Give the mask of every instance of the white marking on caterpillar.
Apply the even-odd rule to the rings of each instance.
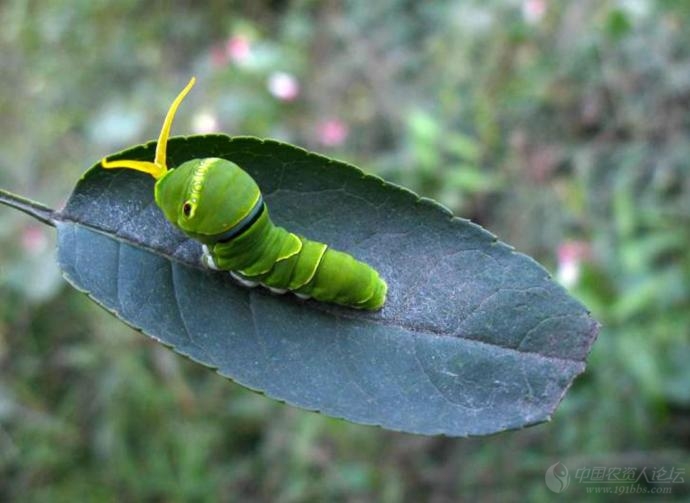
[[[246,287],[252,288],[258,286],[259,282],[249,280],[240,276],[240,275],[232,271],[229,271],[231,276],[242,285]]]
[[[203,252],[201,258],[202,265],[210,269],[215,270],[219,270],[213,258],[207,245],[202,245]]]
[[[230,276],[243,286],[253,288],[260,285],[275,294],[281,295],[287,293],[289,289],[271,287],[264,284],[264,283],[253,281],[243,277],[234,271],[229,271]],[[206,245],[202,245],[203,254],[201,258],[202,264],[211,269],[215,270],[219,270],[212,257],[209,249]],[[311,296],[290,291],[298,298],[304,300],[310,299]]]
[[[189,215],[190,218],[194,216],[198,203],[201,191],[202,190],[206,174],[211,166],[217,159],[215,158],[208,158],[201,162],[194,172],[191,182],[191,189],[188,202],[190,203],[191,207]]]

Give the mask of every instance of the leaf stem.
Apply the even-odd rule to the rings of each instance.
[[[16,209],[25,213],[45,224],[55,227],[56,215],[55,211],[37,202],[25,198],[7,191],[0,189],[0,203]]]

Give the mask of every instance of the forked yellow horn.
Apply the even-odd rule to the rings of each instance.
[[[121,160],[109,161],[105,158],[101,159],[101,164],[105,169],[120,168],[124,168],[136,170],[151,174],[156,180],[162,177],[167,173],[166,156],[167,143],[174,117],[181,103],[194,85],[196,80],[193,76],[186,87],[180,92],[171,105],[167,113],[157,142],[156,151],[154,162],[130,160]]]

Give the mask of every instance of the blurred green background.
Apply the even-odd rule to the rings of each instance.
[[[39,501],[461,501],[538,501],[591,499],[577,483],[556,496],[544,484],[544,471],[558,460],[575,472],[576,466],[682,466],[690,479],[690,62],[690,3],[681,0],[483,1],[271,1],[149,2],[93,0],[6,0],[0,4],[0,186],[59,208],[82,172],[105,154],[155,138],[170,101],[193,74],[200,80],[176,119],[174,134],[214,131],[279,138],[353,163],[443,203],[537,259],[590,308],[604,326],[587,365],[549,424],[481,439],[427,438],[351,424],[279,404],[231,383],[125,327],[64,283],[55,265],[54,232],[9,209],[0,207],[0,500]],[[673,485],[669,499],[690,499],[690,482]]]

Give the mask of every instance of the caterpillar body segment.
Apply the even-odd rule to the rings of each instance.
[[[230,241],[209,246],[209,251],[214,263],[218,268],[239,273],[242,280],[260,283],[276,293],[291,291],[303,298],[311,297],[319,301],[329,302],[367,310],[376,310],[381,308],[385,300],[387,285],[373,268],[345,253],[330,248],[325,244],[306,239],[273,224],[265,209],[265,215],[257,221],[256,226]]]

